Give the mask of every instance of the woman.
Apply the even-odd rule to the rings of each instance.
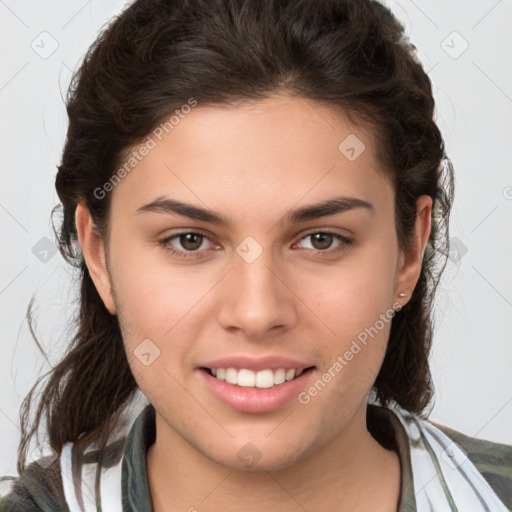
[[[512,447],[473,438],[427,420],[426,410],[434,394],[427,361],[432,340],[432,303],[443,266],[453,194],[453,170],[435,121],[431,85],[399,23],[385,7],[371,0],[273,1],[177,1],[138,0],[117,17],[91,47],[71,87],[68,102],[69,130],[55,185],[64,210],[59,240],[62,254],[81,269],[80,313],[76,335],[64,359],[49,373],[33,425],[28,420],[32,391],[24,402],[18,466],[19,475],[0,510],[206,511],[315,510],[388,511],[428,510],[503,511],[512,508]],[[26,466],[26,451],[44,415],[52,454]],[[148,400],[135,422],[129,421],[129,411],[141,395]]]

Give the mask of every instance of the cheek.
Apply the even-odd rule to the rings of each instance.
[[[330,269],[329,275],[319,280],[318,276],[302,276],[301,283],[302,292],[301,297],[306,297],[305,302],[311,304],[311,310],[324,326],[325,333],[334,339],[342,339],[346,341],[351,337],[355,337],[367,328],[371,328],[383,315],[392,315],[390,308],[393,302],[393,273],[390,269],[390,265],[376,261],[362,261]],[[379,331],[386,337],[386,326],[389,326],[389,321],[383,326],[380,321],[377,326]]]
[[[201,276],[191,265],[172,265],[166,261],[164,251],[158,248],[138,247],[132,246],[129,251],[118,235],[119,244],[112,244],[112,258],[113,278],[117,297],[122,305],[125,317],[129,317],[130,324],[137,327],[138,334],[147,337],[163,338],[171,335],[173,327],[187,322],[187,316],[200,301],[208,289],[206,276]]]
[[[184,383],[188,375],[187,370],[193,366],[194,353],[196,349],[194,341],[201,338],[201,331],[208,322],[212,312],[206,310],[211,303],[205,295],[213,286],[218,277],[211,282],[212,276],[203,275],[191,266],[167,265],[161,262],[149,264],[142,256],[133,251],[127,258],[118,253],[118,262],[113,273],[118,307],[118,317],[120,322],[125,349],[132,373],[144,395],[153,403],[165,403],[169,410],[187,410],[187,395],[179,383]]]
[[[196,338],[194,329],[198,329],[201,323],[198,319],[201,309],[197,306],[204,292],[204,283],[197,282],[181,272],[146,263],[134,252],[128,257],[119,256],[112,278],[115,284],[117,311],[128,361],[136,382],[144,395],[153,403],[165,403],[170,410],[186,410],[187,397],[179,383],[184,381],[182,368],[190,358],[191,340]]]
[[[343,265],[330,270],[329,275],[315,281],[317,285],[314,289],[306,278],[302,283],[304,293],[309,293],[316,319],[322,321],[317,323],[324,334],[323,341],[323,364],[322,372],[330,372],[322,380],[327,382],[337,400],[347,399],[347,393],[354,396],[362,396],[371,387],[377,376],[386,351],[393,314],[392,310],[394,273],[393,255],[384,252],[385,248],[375,243],[372,248],[361,252],[356,257],[344,260]]]

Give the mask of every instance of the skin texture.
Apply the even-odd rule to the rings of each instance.
[[[107,309],[118,316],[130,365],[139,387],[156,409],[156,441],[148,452],[148,474],[154,510],[243,511],[270,510],[396,510],[401,482],[398,455],[383,448],[366,429],[366,399],[381,366],[389,336],[390,322],[305,406],[295,399],[272,412],[254,414],[232,410],[206,389],[198,364],[218,357],[243,354],[258,357],[271,354],[295,358],[315,366],[304,389],[308,388],[348,349],[357,335],[397,304],[405,305],[420,275],[422,259],[430,230],[432,199],[424,195],[417,200],[416,239],[406,253],[399,252],[394,221],[394,190],[379,170],[372,134],[349,122],[341,112],[308,100],[280,94],[255,102],[229,107],[198,105],[175,126],[113,190],[107,243],[95,234],[88,210],[80,202],[76,214],[77,229],[87,266]],[[281,219],[292,209],[343,195],[364,199],[374,205],[374,213],[360,208],[294,225],[281,224]],[[135,213],[138,208],[162,195],[214,210],[231,219],[232,229],[167,213]],[[199,246],[200,258],[172,256],[159,242],[163,238],[200,229],[208,237],[183,246],[178,236],[167,244],[178,251]],[[367,148],[352,162],[337,149],[348,134],[356,134]],[[250,264],[235,251],[248,235],[254,238],[264,251]],[[133,353],[144,339],[151,339],[161,354],[147,367]],[[256,446],[261,457],[250,469],[236,454],[248,441]],[[335,238],[322,244],[310,235],[327,229],[354,239],[348,246]]]

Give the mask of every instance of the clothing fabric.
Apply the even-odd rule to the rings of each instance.
[[[367,412],[368,429],[381,445],[398,453],[401,466],[401,489],[397,512],[453,512],[503,512],[512,510],[512,446],[476,439],[408,412],[396,404],[384,407],[369,402]],[[108,445],[102,453],[93,448],[79,453],[71,442],[65,445],[60,456],[48,465],[42,458],[32,463],[19,479],[12,480],[10,493],[0,501],[0,512],[98,512],[152,512],[152,507],[147,475],[146,458],[148,449],[155,440],[155,408],[149,403],[139,415],[126,433]]]

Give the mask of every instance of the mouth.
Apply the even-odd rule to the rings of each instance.
[[[251,388],[268,389],[278,387],[287,382],[297,379],[302,375],[313,370],[316,366],[312,366],[304,368],[288,369],[283,368],[271,369],[265,369],[258,371],[253,371],[245,368],[237,369],[231,367],[227,368],[213,368],[201,367],[200,369],[216,379],[240,387]]]

